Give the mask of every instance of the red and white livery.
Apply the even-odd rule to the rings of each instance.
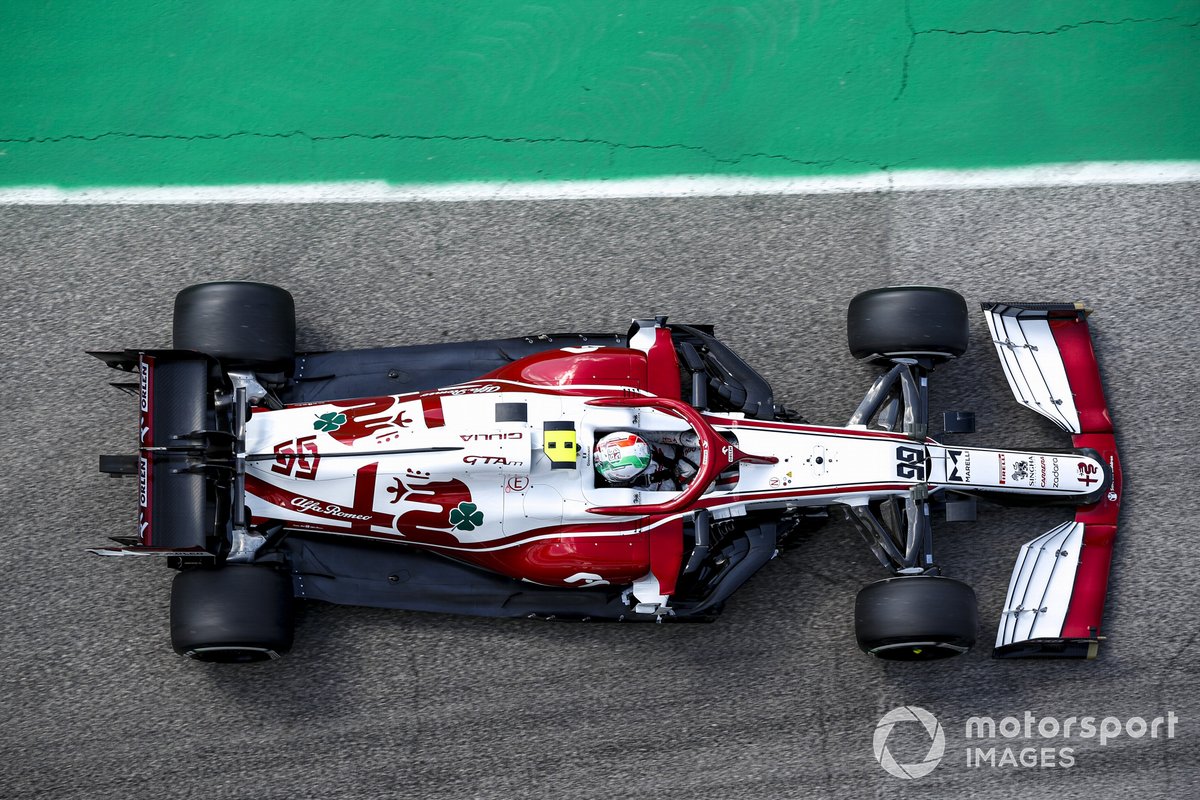
[[[98,354],[112,365],[138,373],[143,433],[135,462],[109,460],[110,470],[139,474],[139,536],[102,554],[166,553],[177,568],[175,645],[182,653],[215,660],[247,660],[286,651],[291,635],[185,625],[195,609],[271,606],[281,580],[290,597],[381,606],[502,615],[669,621],[712,618],[732,592],[795,537],[822,525],[831,507],[842,506],[891,577],[863,589],[856,609],[856,632],[862,649],[879,657],[918,660],[962,653],[974,642],[974,595],[966,585],[943,576],[933,548],[932,518],[972,518],[975,498],[1036,500],[1076,506],[1074,518],[1023,545],[1013,572],[996,642],[996,655],[1095,656],[1121,493],[1121,470],[1084,311],[1077,305],[984,304],[989,333],[1017,400],[1072,434],[1072,450],[1039,452],[943,443],[928,436],[927,381],[932,368],[965,350],[967,331],[958,296],[941,289],[906,287],[861,294],[850,307],[851,350],[886,367],[846,426],[812,425],[775,403],[766,383],[703,327],[669,325],[664,318],[636,321],[627,335],[539,337],[466,345],[313,355],[229,352],[238,344]],[[617,432],[648,442],[659,478],[613,483],[593,465],[596,444]],[[399,392],[355,394],[348,386],[393,386],[398,372],[467,375],[481,364],[490,368],[443,387],[418,374]],[[947,415],[947,432],[970,430],[968,414]],[[241,287],[210,283],[218,300]],[[876,322],[883,310],[900,321]]]

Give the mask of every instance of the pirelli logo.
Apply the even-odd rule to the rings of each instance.
[[[567,421],[546,421],[543,427],[543,451],[551,462],[552,469],[577,469],[577,451],[576,430],[573,422]]]

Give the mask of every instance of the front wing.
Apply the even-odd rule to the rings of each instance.
[[[996,657],[1096,657],[1122,490],[1122,476],[1112,421],[1104,395],[1087,320],[1088,311],[1080,304],[1018,304],[988,303],[983,305],[992,337],[1011,388],[1018,402],[1045,416],[1071,435],[1074,448],[1092,455],[1106,467],[1103,473],[1080,475],[1082,480],[1108,483],[1097,501],[1078,509],[1074,519],[1023,545],[1012,575],[997,636]],[[1095,469],[1081,462],[1079,470]]]

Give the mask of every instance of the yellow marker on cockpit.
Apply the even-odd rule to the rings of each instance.
[[[552,469],[575,469],[577,465],[577,444],[574,423],[569,421],[545,421],[543,432],[543,451],[550,460]]]

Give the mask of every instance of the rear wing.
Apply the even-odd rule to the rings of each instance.
[[[125,351],[92,353],[112,367],[137,374],[139,410],[139,437],[136,467],[138,482],[138,514],[136,538],[126,547],[93,549],[100,555],[206,555],[217,515],[218,502],[202,456],[207,434],[216,427],[210,383],[211,364],[207,356],[175,351]],[[128,539],[118,538],[124,544]]]
[[[1089,312],[1082,304],[1026,304],[984,303],[983,308],[1003,369],[1016,399],[1071,434],[1074,449],[1088,453],[1106,467],[1101,474],[1089,462],[1079,462],[1080,480],[1108,484],[1096,501],[1077,509],[1074,521],[1059,526],[1024,545],[1013,572],[997,636],[996,657],[1096,657],[1122,489],[1122,476],[1112,421],[1104,394],[1087,320]]]

